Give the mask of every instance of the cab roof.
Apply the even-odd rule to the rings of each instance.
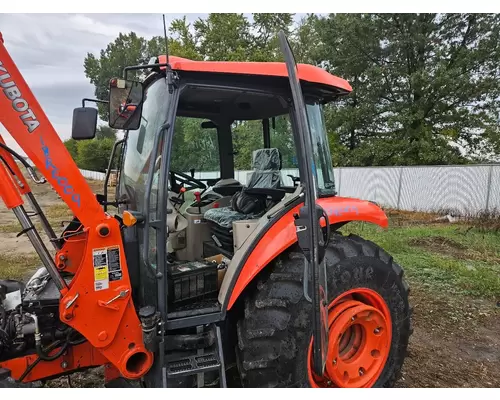
[[[181,71],[246,75],[271,76],[287,78],[288,74],[286,64],[282,62],[237,62],[215,61],[195,61],[184,58],[173,56],[169,56],[169,62],[173,70]],[[298,76],[300,80],[315,84],[326,85],[346,94],[351,92],[352,88],[346,80],[339,77],[335,76],[320,68],[309,64],[297,64]],[[158,62],[162,64],[166,63],[166,56],[161,54],[158,58]]]

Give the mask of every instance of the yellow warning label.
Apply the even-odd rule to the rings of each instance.
[[[94,270],[94,280],[96,281],[107,280],[108,278],[108,267],[106,266],[102,266],[100,267],[95,267]]]

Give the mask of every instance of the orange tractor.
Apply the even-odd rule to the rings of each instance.
[[[322,106],[352,91],[348,82],[312,65],[296,64],[286,37],[279,33],[285,63],[209,62],[162,56],[144,65],[126,67],[123,76],[110,81],[109,100],[94,100],[108,105],[110,127],[124,131],[124,137],[116,142],[108,171],[118,155],[119,180],[115,199],[109,199],[106,183],[103,195],[93,193],[6,50],[2,40],[0,44],[0,120],[45,178],[41,180],[19,155],[0,141],[0,194],[6,206],[13,211],[44,265],[26,282],[0,280],[0,386],[20,386],[104,365],[106,386],[179,387],[392,387],[400,374],[411,332],[408,290],[401,267],[380,247],[355,235],[344,236],[337,230],[351,221],[365,221],[387,228],[388,218],[373,202],[337,196]],[[204,136],[213,132],[215,153],[207,158],[218,165],[217,177],[204,178],[175,169],[176,162],[186,156],[176,154],[180,121],[189,118]],[[49,182],[75,215],[60,235],[55,235],[15,159],[26,165],[36,183]],[[260,144],[251,154],[252,173],[244,183],[235,179],[235,159],[240,156],[233,143],[235,126],[251,122],[260,127]],[[74,110],[73,139],[92,139],[96,133],[97,109],[84,106]],[[291,150],[299,173],[287,186],[283,174]],[[287,141],[275,141],[274,124],[279,117],[286,120]],[[30,218],[36,214],[49,240],[44,242]],[[142,81],[129,79],[131,70],[148,73]],[[28,202],[33,212],[25,210],[22,195]],[[208,155],[199,151],[192,162]]]

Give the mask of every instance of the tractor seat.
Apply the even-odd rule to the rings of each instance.
[[[247,193],[245,201],[250,201],[262,198],[263,194],[254,194],[261,188],[263,193],[267,190],[274,193],[273,188],[277,192],[279,192],[281,178],[280,173],[282,163],[280,151],[276,148],[265,148],[256,150],[253,153],[252,169],[254,170],[247,186],[233,196],[233,200],[243,192]],[[208,210],[204,215],[205,220],[213,223],[223,228],[228,229],[232,229],[232,222],[242,220],[255,218],[265,213],[267,206],[249,213],[245,213],[235,210],[234,201],[230,207],[215,208]]]

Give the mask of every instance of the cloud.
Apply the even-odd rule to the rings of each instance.
[[[142,36],[148,37],[163,34],[161,14],[0,14],[0,28],[8,51],[62,140],[70,138],[72,114],[73,109],[80,106],[83,97],[94,97],[94,88],[84,74],[83,62],[88,52],[97,54],[121,32],[126,33],[133,31]],[[25,154],[1,124],[0,132],[8,144],[20,153]],[[176,18],[180,18],[185,14],[171,14],[167,16],[167,23]],[[187,14],[189,20],[194,20],[204,14]]]

